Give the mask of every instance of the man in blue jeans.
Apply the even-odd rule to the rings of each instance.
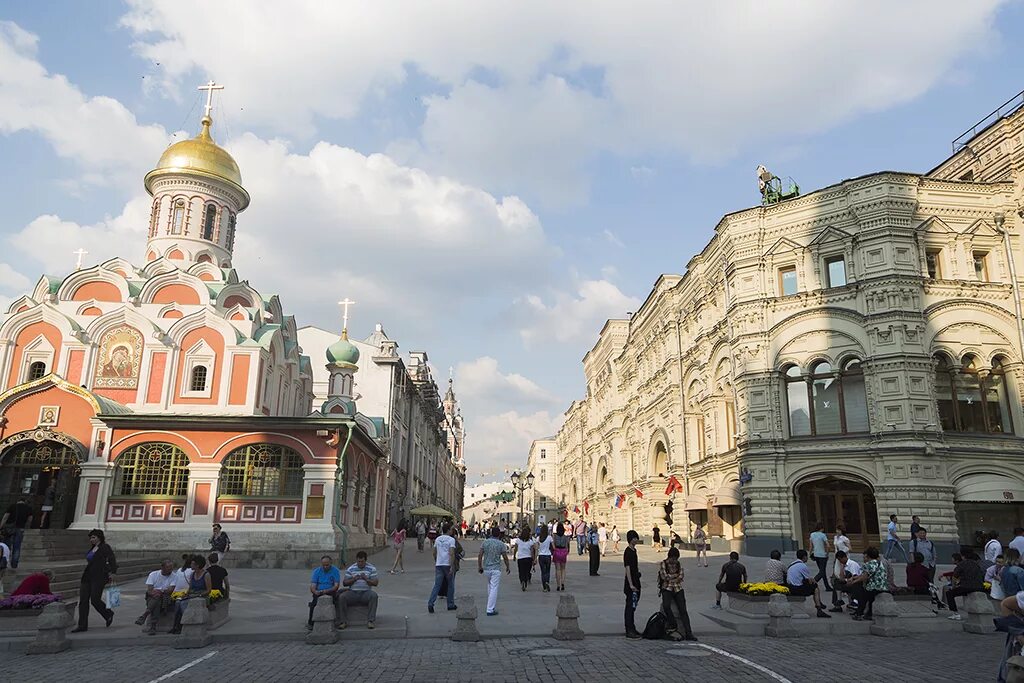
[[[446,578],[448,583],[446,596],[447,602],[447,607],[449,611],[457,609],[454,599],[455,593],[455,540],[450,534],[450,524],[446,522],[442,527],[442,534],[435,539],[433,549],[435,560],[435,581],[428,602],[428,612],[434,613],[434,605],[443,584]]]
[[[574,528],[574,532],[576,537],[578,549],[578,555],[582,556],[586,547],[587,525],[582,515],[581,515]]]
[[[897,516],[893,513],[887,526],[887,538],[886,549],[884,555],[885,559],[889,561],[892,550],[897,547],[903,556],[904,562],[909,563],[909,558],[905,549],[902,545],[901,541],[896,532],[897,522]]]
[[[321,565],[314,569],[311,576],[310,589],[312,599],[309,605],[309,616],[306,629],[313,630],[313,618],[314,610],[320,596],[326,595],[330,597],[335,607],[338,607],[338,592],[340,588],[341,580],[340,570],[332,564],[331,556],[323,555],[321,559]]]
[[[26,528],[30,528],[33,515],[31,507],[22,496],[15,504],[10,505],[0,521],[0,528],[10,534],[9,542],[11,550],[10,566],[13,570],[18,567],[22,542]]]

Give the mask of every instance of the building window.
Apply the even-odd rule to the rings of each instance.
[[[836,372],[830,363],[822,361],[814,365],[810,374],[805,376],[796,365],[789,367],[785,373],[786,392],[789,420],[790,436],[828,435],[866,432],[869,428],[867,417],[866,396],[863,372],[859,360],[853,359],[846,363],[840,372]]]
[[[236,217],[234,213],[229,211],[228,214],[228,222],[227,233],[225,241],[225,246],[228,250],[232,250],[235,236],[235,223]]]
[[[828,288],[845,286],[847,282],[845,259],[840,256],[827,258],[825,261],[827,284]]]
[[[726,438],[727,449],[732,449],[736,447],[737,427],[734,402],[730,400],[725,402]]]
[[[175,203],[172,219],[171,234],[176,235],[180,235],[182,232],[185,210],[185,202],[180,200]]]
[[[546,449],[542,449],[544,448],[540,449],[540,459],[546,459]]]
[[[780,296],[789,296],[797,293],[797,275],[795,266],[787,266],[779,269],[778,273],[779,283]]]
[[[202,365],[198,365],[192,368],[190,383],[190,391],[195,392],[203,392],[206,390],[207,376],[207,368]]]
[[[941,264],[941,250],[937,249],[926,250],[926,264],[928,277],[932,279],[941,279],[942,275]]]
[[[203,224],[202,238],[206,240],[212,240],[213,236],[216,217],[216,205],[211,203],[205,205]]]
[[[272,444],[254,444],[237,449],[228,455],[222,463],[219,494],[225,496],[283,497],[290,498],[301,498],[303,486],[303,460],[297,453],[288,448]]]
[[[703,458],[706,454],[705,422],[703,416],[696,418],[697,446],[698,459]]]
[[[973,262],[976,279],[979,281],[985,282],[989,281],[987,265],[987,252],[973,252]]]
[[[539,478],[541,482],[547,481],[546,480],[546,470],[541,468],[540,472],[540,476]]]
[[[46,365],[43,361],[32,362],[29,367],[28,376],[29,381],[40,379],[46,375]]]
[[[545,496],[540,496],[539,499],[539,507],[543,509],[547,507],[547,500]]]
[[[177,497],[184,497],[187,493],[189,460],[182,450],[172,444],[151,442],[134,446],[120,455],[116,460],[114,490],[116,494],[124,496],[157,495]]]
[[[1013,433],[1008,407],[1005,374],[1001,358],[994,359],[991,370],[987,372],[979,371],[976,358],[968,355],[960,367],[955,367],[944,354],[938,354],[937,358],[935,389],[940,425],[944,431],[986,433]]]

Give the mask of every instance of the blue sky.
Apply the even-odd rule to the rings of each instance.
[[[201,105],[196,86],[212,77],[227,85],[215,108],[214,136],[235,155],[254,201],[239,220],[235,266],[259,291],[278,292],[301,324],[338,327],[337,299],[354,298],[352,333],[365,337],[379,321],[405,351],[426,349],[442,380],[453,365],[470,432],[467,453],[471,484],[524,461],[530,440],[557,430],[563,409],[583,392],[581,361],[605,319],[635,309],[661,272],[678,272],[705,245],[721,215],[758,203],[754,169],[760,162],[808,190],[881,169],[928,171],[949,153],[951,139],[1024,87],[1024,62],[1011,48],[1024,23],[1020,2],[703,3],[525,2],[506,6],[465,2],[350,4],[242,2],[10,3],[0,10],[0,156],[8,172],[0,188],[0,306],[29,289],[42,272],[67,273],[81,245],[95,262],[116,254],[141,262],[149,207],[141,179],[169,142],[195,133]]]

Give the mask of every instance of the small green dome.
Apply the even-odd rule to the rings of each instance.
[[[326,357],[328,362],[334,364],[345,364],[356,365],[360,356],[360,353],[356,346],[348,340],[347,333],[343,332],[341,338],[326,349]]]

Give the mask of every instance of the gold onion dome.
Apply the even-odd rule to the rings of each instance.
[[[155,168],[146,175],[144,181],[147,191],[152,195],[152,184],[160,177],[173,174],[193,174],[218,179],[234,186],[243,196],[242,210],[249,204],[249,196],[243,187],[238,165],[230,154],[215,143],[210,133],[212,119],[205,115],[201,121],[202,129],[196,137],[178,142],[169,146],[162,154]]]

